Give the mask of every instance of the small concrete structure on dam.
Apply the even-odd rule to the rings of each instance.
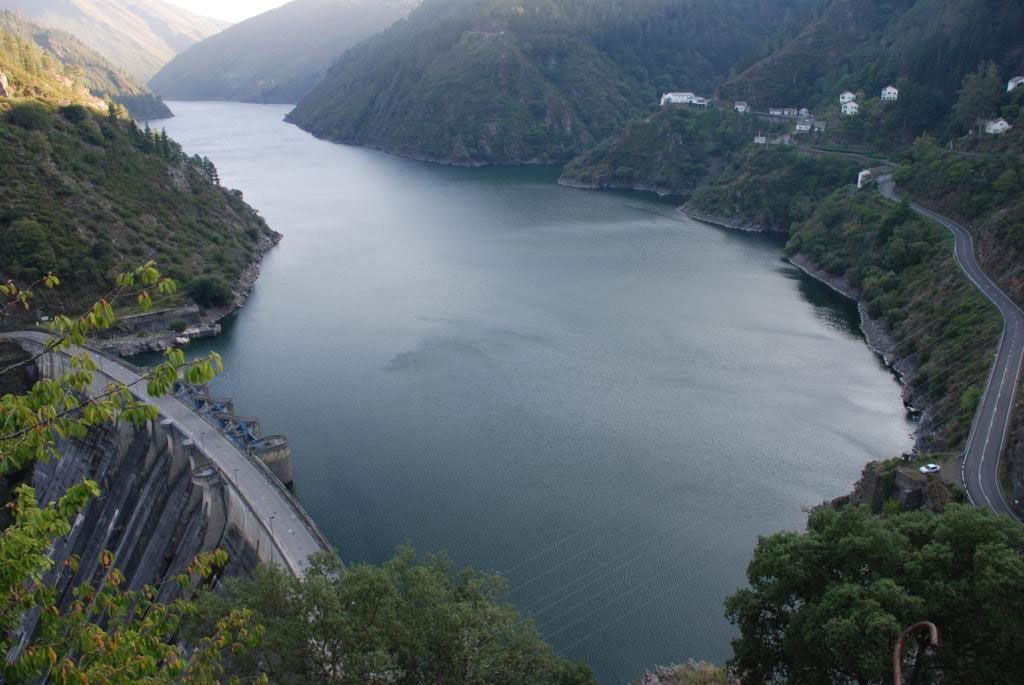
[[[221,547],[230,554],[226,574],[249,573],[259,562],[276,564],[297,576],[305,573],[310,555],[332,548],[283,483],[291,480],[290,453],[284,436],[263,436],[257,419],[234,416],[231,400],[212,399],[201,389],[181,385],[174,396],[153,398],[148,395],[142,373],[123,362],[89,351],[97,365],[92,393],[99,394],[113,382],[126,385],[137,398],[158,408],[159,418],[140,427],[125,423],[93,429],[84,440],[60,443],[61,458],[35,466],[31,479],[41,501],[52,501],[73,484],[88,478],[99,483],[103,493],[74,521],[71,534],[54,545],[53,553],[60,591],[68,593],[98,568],[94,562],[104,550],[111,550],[131,587],[138,588],[181,572],[197,553]],[[38,375],[52,379],[70,370],[70,356],[82,350],[44,352],[48,335],[36,332],[1,333],[1,337],[37,356]],[[79,573],[65,572],[62,561],[77,553],[82,559]]]

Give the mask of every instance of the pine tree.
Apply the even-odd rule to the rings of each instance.
[[[146,152],[152,152],[154,148],[153,132],[147,122],[143,130],[142,150]]]
[[[165,128],[162,128],[158,138],[158,148],[162,157],[169,160],[171,156],[171,149],[168,137]]]
[[[218,172],[212,161],[207,157],[203,157],[202,163],[204,172],[211,182],[216,185],[220,185],[220,181]]]

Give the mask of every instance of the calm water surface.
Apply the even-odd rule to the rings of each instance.
[[[216,383],[216,393],[235,397],[239,413],[261,416],[265,433],[287,433],[293,446],[296,494],[348,562],[381,562],[406,540],[422,551],[447,550],[455,563],[506,573],[511,601],[534,617],[543,634],[563,653],[592,665],[603,683],[624,683],[649,665],[695,658],[726,660],[733,631],[723,616],[722,599],[744,582],[744,570],[759,534],[804,527],[802,508],[848,491],[865,460],[899,453],[912,445],[897,386],[860,340],[851,309],[781,262],[778,242],[721,230],[675,216],[671,206],[644,196],[586,192],[558,187],[555,170],[449,169],[322,142],[281,121],[287,107],[213,103],[172,103],[178,118],[159,123],[190,152],[211,157],[226,185],[237,188],[286,239],[265,260],[261,278],[248,305],[208,347],[223,354],[228,370]]]

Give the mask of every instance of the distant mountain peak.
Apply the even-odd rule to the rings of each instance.
[[[349,48],[390,26],[419,4],[419,0],[296,0],[241,22],[189,48],[166,65],[150,82],[154,90],[171,99],[213,99],[258,102],[295,103],[312,88],[334,62]]]
[[[20,11],[25,18],[44,27],[61,29],[70,32],[115,65],[143,82],[147,80],[178,53],[194,43],[223,30],[230,23],[197,15],[161,0],[0,0],[0,9]]]

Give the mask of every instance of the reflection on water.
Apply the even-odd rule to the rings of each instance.
[[[757,535],[804,526],[801,508],[848,491],[865,460],[899,453],[911,445],[898,388],[855,333],[856,311],[780,262],[779,240],[721,230],[681,218],[668,204],[643,195],[577,191],[556,186],[557,169],[446,169],[316,140],[281,122],[285,107],[215,103],[174,103],[177,118],[162,123],[187,151],[213,158],[225,183],[238,188],[286,238],[267,258],[253,297],[219,339],[194,348],[220,351],[228,370],[216,383],[216,394],[234,396],[240,413],[260,415],[265,432],[288,434],[295,456],[296,493],[346,560],[380,562],[405,540],[426,551],[447,549],[454,562],[507,573],[511,601],[530,614],[557,649],[593,665],[603,683],[622,683],[649,665],[696,658],[727,659],[732,630],[723,617],[722,599],[740,585]]]

